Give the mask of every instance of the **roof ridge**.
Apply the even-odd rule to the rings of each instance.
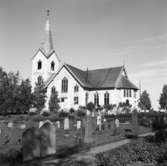
[[[95,71],[102,70],[113,69],[118,68],[122,68],[124,66],[117,66],[113,67],[109,67],[105,68],[94,69],[88,70],[91,71]]]

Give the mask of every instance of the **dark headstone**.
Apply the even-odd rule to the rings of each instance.
[[[133,135],[136,136],[138,135],[138,128],[139,130],[138,125],[138,116],[137,111],[135,108],[132,113],[132,125]]]
[[[23,160],[31,160],[37,157],[40,157],[40,144],[39,135],[39,131],[34,128],[31,128],[27,129],[27,130],[23,132],[22,138],[22,142],[23,156]]]
[[[85,122],[85,129],[84,142],[87,143],[92,143],[93,141],[93,136],[92,135],[95,129],[94,126],[94,122],[92,117],[88,116],[87,117],[87,118]]]
[[[39,129],[40,131],[40,142],[41,156],[43,156],[50,155],[56,153],[56,129],[55,125],[51,124],[48,122],[47,122]]]

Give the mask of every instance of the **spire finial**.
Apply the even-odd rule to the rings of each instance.
[[[51,15],[50,14],[50,10],[48,8],[47,10],[47,16]]]

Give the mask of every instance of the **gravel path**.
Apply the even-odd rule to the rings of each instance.
[[[110,143],[108,144],[102,145],[95,147],[91,148],[89,152],[87,153],[96,154],[102,152],[104,152],[118,147],[126,144],[131,142],[131,139],[126,139],[119,141]],[[150,135],[154,135],[154,132],[148,132],[150,133],[140,134],[139,137],[142,137]]]

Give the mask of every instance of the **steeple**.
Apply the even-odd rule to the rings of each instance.
[[[42,46],[42,49],[46,55],[47,57],[53,50],[53,44],[52,35],[50,23],[49,16],[50,16],[50,12],[51,11],[47,10],[47,18],[45,26],[45,40]]]

